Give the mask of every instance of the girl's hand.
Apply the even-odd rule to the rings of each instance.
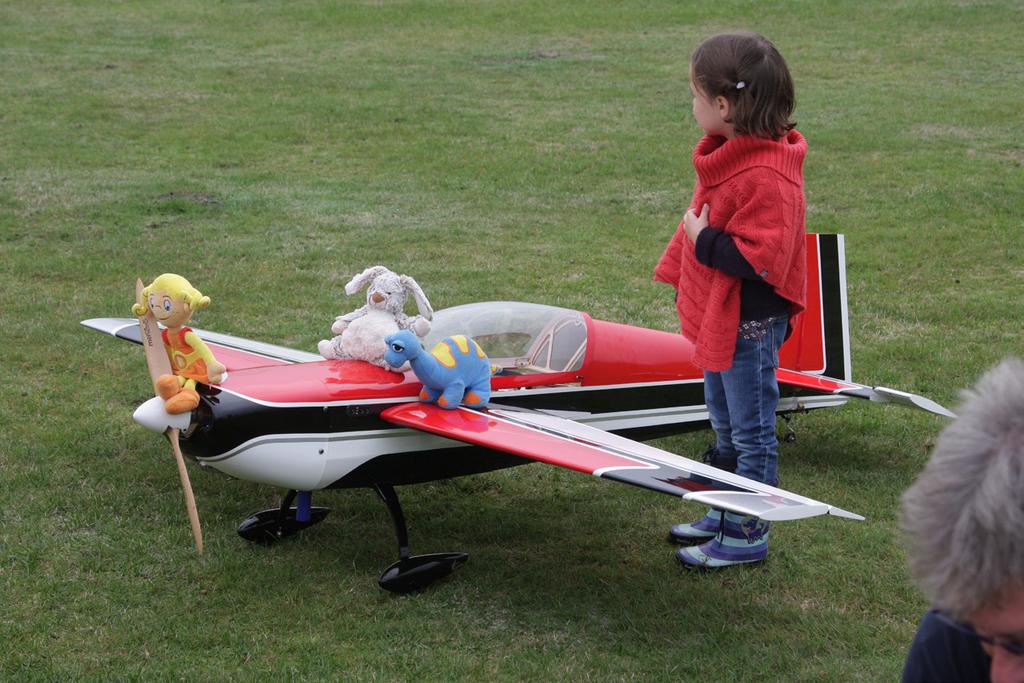
[[[710,207],[705,202],[699,216],[695,213],[693,209],[689,209],[684,216],[684,228],[687,235],[691,242],[696,243],[699,234],[709,223],[708,219]]]

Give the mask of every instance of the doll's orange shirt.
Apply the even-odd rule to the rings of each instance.
[[[173,372],[178,375],[204,383],[209,384],[208,371],[206,357],[210,355],[209,350],[204,348],[198,349],[188,344],[185,340],[186,335],[193,332],[189,327],[182,327],[177,335],[173,335],[165,328],[162,333],[163,340],[169,356]]]

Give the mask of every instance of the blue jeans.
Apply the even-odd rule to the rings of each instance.
[[[774,319],[761,339],[744,339],[738,335],[732,367],[722,372],[704,371],[704,392],[712,427],[716,434],[716,446],[723,457],[737,456],[737,474],[773,486],[777,484],[778,442],[776,432],[776,410],[779,398],[779,390],[775,370],[778,366],[778,353],[787,331],[788,319],[784,316]]]

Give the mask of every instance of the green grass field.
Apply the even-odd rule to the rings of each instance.
[[[866,523],[822,518],[776,525],[768,563],[709,576],[680,571],[664,538],[668,526],[701,512],[672,498],[539,465],[404,489],[414,551],[466,550],[472,558],[453,578],[422,594],[398,598],[377,589],[376,575],[396,554],[388,512],[369,490],[327,492],[316,499],[334,510],[323,524],[276,548],[251,547],[234,532],[243,517],[277,502],[279,491],[191,469],[208,551],[193,550],[175,467],[166,443],[131,422],[131,411],[151,392],[141,350],[79,327],[85,317],[129,315],[134,280],[181,272],[214,300],[196,325],[313,351],[335,317],[363,303],[342,291],[350,276],[377,262],[418,278],[436,309],[478,300],[516,299],[579,308],[603,319],[676,331],[671,291],[651,282],[651,269],[687,205],[694,178],[689,155],[699,133],[689,114],[686,59],[697,42],[720,29],[749,28],[769,35],[788,59],[797,85],[797,120],[811,147],[805,170],[809,231],[846,233],[855,380],[910,390],[955,407],[959,391],[1006,354],[1023,354],[1024,54],[1020,50],[1024,10],[1016,0],[857,2],[329,2],[262,0],[70,2],[6,0],[0,11],[0,679],[371,680],[781,680],[895,680],[924,602],[909,581],[895,523],[899,497],[922,466],[943,420],[921,412],[863,403],[795,418],[799,439],[781,450],[783,487],[865,514]],[[685,456],[704,450],[707,432],[657,442]]]

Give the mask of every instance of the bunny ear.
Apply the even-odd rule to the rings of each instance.
[[[411,276],[401,275],[400,280],[406,290],[412,293],[416,302],[419,314],[428,320],[432,319],[433,310],[423,291],[416,281]]]
[[[345,291],[347,295],[352,295],[364,287],[378,275],[389,270],[385,266],[378,265],[366,269],[361,273],[352,278],[345,286]]]

